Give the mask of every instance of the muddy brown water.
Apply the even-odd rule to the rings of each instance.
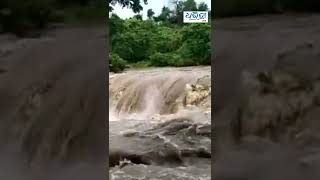
[[[196,83],[198,79],[209,76],[212,69],[208,66],[202,67],[170,68],[153,68],[141,70],[129,70],[126,72],[118,74],[112,74],[109,79],[110,84],[109,101],[110,114],[109,119],[109,156],[110,160],[109,165],[112,167],[109,172],[111,180],[136,178],[153,179],[196,179],[194,178],[210,179],[211,175],[210,171],[211,163],[211,142],[210,138],[211,132],[211,117],[207,114],[208,108],[199,106],[187,108],[183,105],[183,100],[186,96],[186,85]],[[125,161],[130,159],[131,163],[121,168],[122,165],[117,166]],[[195,123],[199,128],[193,132],[192,129]],[[209,86],[210,80],[206,84]]]
[[[234,138],[228,132],[232,131],[231,127],[232,119],[237,119],[237,114],[240,106],[241,96],[241,90],[240,85],[242,72],[246,71],[254,73],[261,72],[269,72],[275,65],[278,54],[306,43],[313,43],[315,47],[319,47],[320,33],[320,14],[307,14],[303,15],[289,14],[287,15],[274,15],[250,17],[219,19],[215,21],[215,28],[213,34],[214,39],[213,76],[213,123],[215,123],[216,138],[213,143],[215,145],[214,154],[217,161],[214,165],[213,175],[216,175],[216,180],[233,179],[262,179],[300,179],[304,177],[308,179],[316,179],[320,176],[314,169],[319,167],[319,159],[316,154],[311,156],[312,164],[306,168],[301,165],[301,161],[295,156],[293,147],[288,147],[281,145],[275,149],[273,144],[253,144],[257,149],[253,150],[247,147],[243,149],[235,145]]]
[[[91,27],[69,27],[50,30],[41,39],[26,39],[4,38],[8,42],[2,41],[0,49],[7,52],[0,57],[0,68],[5,70],[0,73],[0,118],[1,136],[0,140],[1,150],[9,149],[4,153],[7,161],[1,161],[1,166],[5,167],[9,164],[13,164],[8,172],[1,168],[0,173],[3,177],[19,178],[19,169],[32,168],[25,170],[30,174],[35,174],[43,179],[47,168],[52,167],[52,172],[62,172],[50,174],[52,179],[77,178],[89,180],[88,176],[94,179],[105,179],[106,173],[105,168],[101,169],[107,160],[106,151],[106,127],[102,125],[107,123],[106,101],[106,79],[107,64],[105,26]]]
[[[16,50],[10,51],[0,58],[0,117],[2,157],[6,157],[0,164],[2,168],[1,177],[12,177],[18,179],[26,174],[21,170],[21,177],[17,171],[22,163],[18,160],[20,155],[12,154],[22,150],[27,153],[21,158],[28,162],[43,163],[50,159],[60,159],[72,162],[85,160],[104,161],[106,142],[99,141],[106,138],[105,126],[107,117],[106,111],[106,85],[106,53],[105,26],[87,28],[63,28],[49,32],[54,41],[27,43]],[[314,14],[306,15],[281,15],[222,19],[214,21],[213,40],[214,53],[213,64],[213,90],[214,98],[213,112],[218,138],[230,113],[223,113],[226,108],[237,102],[238,84],[241,72],[247,70],[255,72],[268,70],[273,66],[276,54],[285,49],[291,48],[307,41],[318,43],[320,28],[320,15]],[[65,172],[64,177],[77,177],[97,179],[105,178],[106,169],[92,168],[90,172],[85,164]],[[224,140],[219,138],[215,141]],[[78,172],[89,172],[82,174]],[[0,46],[4,47],[1,41]]]
[[[213,116],[215,117],[217,125],[225,126],[232,113],[225,113],[222,111],[235,111],[235,109],[231,110],[239,100],[239,85],[242,71],[257,72],[264,72],[270,70],[274,65],[278,54],[286,50],[291,49],[306,42],[311,42],[317,44],[320,42],[320,23],[318,23],[320,19],[320,15],[316,14],[309,14],[307,15],[274,15],[234,18],[219,19],[214,22],[215,26],[213,32],[214,41],[213,43],[214,55],[212,60],[213,64],[213,105]],[[217,128],[218,131],[225,128]]]
[[[225,106],[230,103],[234,97],[237,97],[237,88],[241,72],[245,70],[253,72],[260,72],[270,70],[274,65],[278,53],[295,47],[306,42],[313,42],[318,44],[320,39],[319,32],[320,34],[320,15],[316,14],[310,14],[306,15],[273,15],[219,19],[214,21],[214,26],[213,35],[214,39],[213,43],[214,55],[212,60],[214,69],[213,76],[215,86],[214,101],[215,106],[214,111],[219,111]]]

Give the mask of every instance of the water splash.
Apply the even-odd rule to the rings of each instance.
[[[133,119],[137,120],[142,119],[157,119],[154,117],[179,113],[181,114],[185,112],[185,108],[186,88],[187,84],[194,83],[200,78],[210,74],[210,67],[191,67],[189,68],[166,68],[135,71],[131,71],[121,74],[110,76],[110,88],[109,95],[110,99],[109,104],[110,114],[109,119],[113,121],[121,119]]]

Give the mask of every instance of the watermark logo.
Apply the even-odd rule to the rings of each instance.
[[[208,23],[208,11],[184,11],[183,14],[183,22],[186,23]]]

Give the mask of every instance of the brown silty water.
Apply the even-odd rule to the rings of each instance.
[[[12,35],[0,35],[0,128],[0,179],[100,179],[105,176],[105,164],[107,160],[105,153],[107,147],[106,138],[106,129],[103,125],[107,122],[106,111],[106,54],[106,39],[105,25],[88,27],[62,27],[44,32],[40,38],[19,38]],[[102,171],[99,166],[103,167]]]
[[[139,70],[130,70],[126,72],[118,74],[110,74],[109,79],[109,158],[109,179],[113,180],[135,178],[145,177],[145,179],[193,179],[197,177],[208,180],[211,178],[211,120],[210,116],[211,108],[211,86],[210,81],[211,67],[186,67],[182,68],[155,68]]]
[[[109,104],[111,120],[116,117],[129,118],[134,116],[136,118],[144,118],[155,115],[162,115],[173,114],[185,108],[186,105],[191,104],[188,94],[188,87],[192,84],[196,84],[199,79],[210,76],[210,67],[190,67],[186,68],[167,68],[129,71],[121,74],[110,74],[109,97],[110,97]],[[197,100],[201,101],[205,98],[209,98],[209,94],[204,94],[192,98],[200,98]],[[206,85],[208,87],[207,91],[210,91],[210,85],[208,81]],[[203,111],[209,110],[204,107],[201,107]],[[198,104],[195,106],[202,106]],[[209,103],[210,99],[206,102]]]

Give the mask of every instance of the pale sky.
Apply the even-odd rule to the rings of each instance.
[[[148,4],[146,5],[142,2],[143,9],[144,10],[139,13],[142,14],[144,19],[147,19],[147,13],[148,9],[152,9],[155,13],[155,17],[156,16],[160,14],[163,7],[164,6],[168,6],[168,4],[169,0],[148,0]],[[117,14],[120,18],[124,19],[132,17],[135,15],[132,10],[127,8],[123,8],[119,5],[118,4],[115,6],[113,6],[114,10],[113,9],[113,13]],[[211,8],[211,0],[195,0],[197,3],[198,4],[201,2],[205,2],[208,6],[210,10]]]

